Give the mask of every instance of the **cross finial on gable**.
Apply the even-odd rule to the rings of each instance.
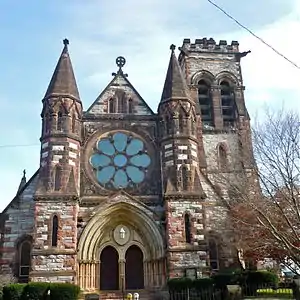
[[[65,46],[69,45],[69,41],[66,37],[63,41],[63,43]]]
[[[116,76],[117,74],[121,74],[126,77],[129,75],[124,73],[123,72],[122,67],[125,65],[126,61],[126,59],[124,57],[121,56],[117,57],[116,62],[116,63],[119,68],[118,72],[116,73],[112,73],[113,76]]]
[[[172,52],[172,54],[175,50],[176,46],[173,44],[171,44],[170,49]]]

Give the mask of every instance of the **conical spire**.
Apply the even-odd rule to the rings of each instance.
[[[67,95],[72,96],[79,100],[80,99],[78,90],[75,78],[71,61],[68,50],[69,41],[66,39],[63,40],[64,46],[62,52],[52,77],[46,93],[45,98],[51,95]]]
[[[22,190],[25,185],[27,180],[26,179],[26,170],[23,170],[23,178],[22,176],[21,181],[18,189],[17,194]]]
[[[181,68],[177,59],[174,51],[176,46],[172,44],[170,47],[171,51],[171,55],[168,68],[164,86],[162,95],[161,99],[161,103],[169,99],[174,98],[189,99],[188,92],[188,87],[182,73]]]

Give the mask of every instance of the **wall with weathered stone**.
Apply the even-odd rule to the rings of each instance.
[[[37,172],[30,180],[26,185],[22,191],[13,200],[1,214],[1,218],[5,218],[5,230],[2,239],[3,241],[1,251],[1,262],[0,260],[1,268],[3,273],[15,273],[19,270],[15,270],[15,263],[18,258],[17,251],[17,247],[18,241],[27,236],[33,236],[34,228],[34,205],[33,196],[35,192],[38,178]]]
[[[131,100],[133,103],[133,110],[132,115],[152,115],[153,113],[149,107],[145,103],[132,87],[128,84],[128,80],[123,77],[122,75],[117,75],[110,84],[101,94],[87,111],[88,114],[95,115],[109,113],[108,101],[114,97],[116,91],[120,90],[124,91],[126,96],[126,100],[132,99]]]
[[[210,134],[207,133],[203,135],[203,142],[204,148],[207,164],[207,168],[208,172],[218,170],[218,145],[222,144],[228,149],[227,153],[228,165],[228,169],[232,169],[240,164],[241,155],[239,147],[239,137],[237,132],[219,133],[217,134],[213,132]]]
[[[78,204],[71,199],[67,200],[62,200],[60,201],[36,201],[35,206],[35,242],[32,253],[32,269],[31,276],[33,281],[55,281],[59,278],[63,277],[65,282],[75,282],[76,266],[77,227]],[[52,246],[52,219],[55,214],[58,218],[58,237],[57,246]]]
[[[206,265],[206,252],[200,250],[198,246],[203,244],[205,237],[205,217],[204,206],[199,200],[189,200],[185,199],[179,200],[168,200],[166,203],[167,235],[168,245],[168,263],[171,277],[175,277],[182,276],[185,268],[195,268],[199,269],[200,265]],[[185,219],[184,217],[187,212],[190,216],[191,225],[190,229],[191,233],[191,244],[186,244],[185,223]]]
[[[179,55],[179,61],[186,74],[188,84],[196,84],[198,79],[197,75],[204,71],[208,72],[217,77],[220,73],[221,77],[226,74],[221,74],[222,72],[226,72],[227,76],[231,74],[236,80],[238,84],[242,84],[242,77],[240,67],[240,63],[237,59],[236,54],[239,50],[238,43],[233,41],[229,46],[226,41],[221,41],[218,45],[212,38],[209,43],[206,39],[196,39],[194,43],[190,41],[191,40],[186,38],[182,46],[183,53],[188,53],[183,60],[183,54]]]

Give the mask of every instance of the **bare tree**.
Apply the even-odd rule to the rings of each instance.
[[[229,210],[231,228],[234,233],[236,245],[240,256],[257,260],[264,258],[271,258],[288,267],[293,271],[300,274],[300,119],[298,113],[291,111],[281,110],[275,113],[266,109],[264,119],[256,123],[252,131],[254,155],[256,164],[242,174],[238,169],[232,172],[226,179],[228,194],[223,200]],[[248,158],[243,156],[242,160]]]

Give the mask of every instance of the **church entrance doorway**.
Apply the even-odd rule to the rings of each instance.
[[[115,248],[111,246],[106,246],[102,251],[100,257],[100,289],[103,290],[118,290],[119,288],[119,257],[118,253]]]
[[[125,266],[125,278],[126,290],[132,290],[143,289],[144,287],[144,279],[143,254],[141,250],[138,246],[134,245],[133,245],[128,248],[128,249],[125,256],[126,261]]]

